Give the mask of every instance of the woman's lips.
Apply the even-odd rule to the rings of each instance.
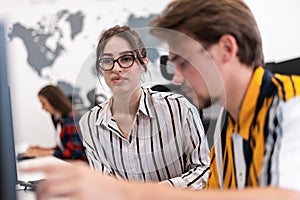
[[[111,82],[118,83],[119,83],[125,80],[127,80],[123,77],[115,77],[111,79],[113,81]]]

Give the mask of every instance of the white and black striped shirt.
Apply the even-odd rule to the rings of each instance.
[[[110,174],[122,179],[131,180],[159,182],[165,180],[174,186],[182,188],[201,189],[205,187],[208,178],[210,161],[208,144],[197,108],[192,105],[188,100],[181,95],[172,93],[162,92],[155,92],[148,88],[142,88],[142,94],[139,107],[132,127],[127,139],[122,134],[112,114],[108,101],[105,102],[93,108],[82,117],[80,121],[80,126],[83,136],[83,144],[85,145],[90,166],[97,170],[106,174]]]

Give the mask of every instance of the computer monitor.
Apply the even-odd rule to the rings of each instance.
[[[11,101],[10,91],[8,81],[8,69],[7,64],[6,53],[5,30],[3,24],[0,23],[0,162],[1,178],[0,176],[1,185],[0,200],[16,200],[16,187],[17,180],[16,163],[16,159],[14,141],[14,137],[12,117]]]

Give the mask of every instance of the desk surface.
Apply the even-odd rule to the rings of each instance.
[[[17,172],[18,180],[23,181],[33,181],[43,179],[45,178],[45,175],[41,172],[29,173],[23,172],[19,169],[22,168],[24,168],[36,166],[46,165],[50,163],[59,165],[66,164],[70,165],[70,163],[60,159],[53,156],[42,156],[44,157],[40,157],[19,161],[17,164]]]
[[[43,173],[27,173],[20,171],[20,167],[28,167],[32,166],[41,165],[52,163],[57,164],[66,164],[70,165],[71,164],[67,162],[57,158],[53,156],[46,156],[44,157],[39,157],[21,161],[20,160],[17,164],[17,168],[18,180],[25,181],[30,181],[39,180],[45,178],[45,177]],[[16,189],[17,199],[20,200],[34,200],[36,199],[34,191],[28,190],[24,190],[23,187],[18,187],[18,185]],[[53,200],[66,200],[69,198],[53,198]]]
[[[36,200],[35,193],[33,191],[27,190],[17,190],[16,195],[17,193],[17,199],[20,200]]]
[[[34,191],[28,190],[17,190],[16,195],[17,193],[17,199],[20,200],[36,200],[36,199]],[[53,198],[50,200],[69,200],[69,198]]]

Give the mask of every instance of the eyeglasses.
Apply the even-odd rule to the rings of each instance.
[[[114,67],[115,62],[117,62],[121,68],[130,68],[133,64],[135,60],[138,57],[134,54],[132,55],[125,55],[118,57],[120,58],[115,59],[109,58],[105,58],[99,59],[99,66],[97,66],[98,70],[100,70],[100,69],[105,71],[109,71],[113,69]]]

